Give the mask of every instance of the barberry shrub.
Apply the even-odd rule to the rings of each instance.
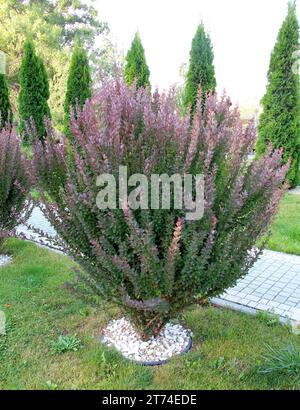
[[[218,295],[246,274],[260,253],[260,249],[255,248],[256,241],[266,232],[285,188],[284,180],[289,164],[281,166],[282,151],[270,149],[261,159],[249,163],[248,154],[252,151],[256,133],[253,121],[244,129],[237,108],[233,108],[227,97],[208,96],[202,113],[201,92],[191,127],[189,114],[182,118],[176,110],[176,97],[173,90],[166,94],[151,93],[145,88],[128,88],[121,79],[102,82],[96,95],[70,119],[70,130],[74,138],[68,143],[64,138],[60,145],[53,142],[53,130],[49,124],[45,146],[35,139],[34,150],[34,168],[43,188],[40,193],[45,205],[45,212],[64,243],[64,248],[82,267],[88,282],[97,294],[119,305],[145,338],[157,334],[165,323],[195,301]],[[151,199],[149,194],[149,210],[142,209],[132,210],[126,203],[113,209],[99,209],[95,203],[100,189],[96,183],[97,177],[105,173],[112,174],[118,183],[120,165],[127,166],[128,175],[143,174],[149,177],[153,174],[204,174],[204,217],[198,220],[187,220],[184,209],[175,209],[171,201],[171,209],[150,209]],[[53,174],[60,165],[58,177]]]
[[[17,134],[16,130],[8,124],[0,130],[0,247],[5,237],[12,235],[16,226],[24,220],[26,220],[27,216],[31,209],[31,204],[29,200],[30,182],[30,171],[29,162],[21,151],[22,144],[20,139]]]

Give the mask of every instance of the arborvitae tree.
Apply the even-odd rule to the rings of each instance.
[[[92,81],[90,71],[89,63],[87,54],[84,48],[80,46],[78,41],[76,39],[73,52],[70,63],[67,84],[67,92],[66,92],[64,108],[65,114],[65,133],[69,135],[69,127],[68,127],[70,116],[70,111],[71,107],[76,111],[76,103],[82,108],[88,98],[89,99],[91,96],[91,87]]]
[[[33,42],[30,40],[26,40],[24,46],[24,51],[19,74],[20,89],[19,98],[19,109],[20,121],[19,132],[21,133],[25,131],[27,122],[31,119],[33,120],[36,128],[38,137],[43,140],[45,136],[45,125],[44,120],[51,117],[49,106],[47,101],[49,97],[49,85],[46,70],[42,59],[38,56],[36,54]]]
[[[145,56],[145,52],[140,38],[139,33],[136,33],[132,42],[131,47],[127,52],[125,70],[124,72],[126,83],[130,86],[135,80],[138,87],[143,87],[150,86],[150,81],[149,79],[150,75],[150,71],[147,64]]]
[[[260,117],[259,125],[258,129],[259,133],[256,149],[258,157],[267,150],[269,143],[276,148],[282,147],[284,150],[284,154],[283,158],[285,162],[290,158],[291,160],[291,166],[288,175],[289,182],[292,187],[297,186],[300,155],[300,109],[299,76],[296,61],[296,53],[299,49],[299,25],[296,12],[296,6],[294,2],[290,2],[288,6],[288,13],[281,27],[273,52],[272,51],[268,75],[268,84],[266,93],[262,100],[263,112]]]
[[[6,79],[5,74],[0,74],[0,129],[3,127],[8,120],[12,123],[13,117],[12,109],[10,104],[8,87]]]
[[[190,53],[189,67],[186,79],[185,93],[184,98],[184,104],[186,108],[191,107],[193,113],[196,107],[199,87],[201,85],[204,102],[207,93],[215,90],[216,86],[215,71],[213,63],[214,56],[210,37],[205,32],[204,25],[201,23],[198,27],[195,35],[192,41],[192,45]]]
[[[42,59],[38,56],[37,57],[40,71],[41,79],[42,79],[41,84],[41,90],[40,90],[43,96],[46,100],[48,100],[50,96],[49,87],[49,82],[45,66]]]

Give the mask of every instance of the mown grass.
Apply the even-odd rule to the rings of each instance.
[[[266,344],[275,347],[285,346],[291,342],[300,349],[300,337],[291,334],[288,328],[278,324],[269,326],[267,321],[241,313],[210,307],[194,307],[185,311],[179,321],[193,330],[193,349],[189,353],[173,359],[167,365],[151,368],[131,363],[122,358],[117,352],[102,345],[99,340],[100,331],[110,318],[119,316],[119,310],[108,304],[100,304],[94,307],[77,298],[66,289],[64,283],[73,279],[73,264],[68,258],[38,247],[28,242],[10,239],[0,253],[10,253],[13,257],[13,263],[0,269],[0,310],[4,311],[7,317],[7,334],[0,336],[0,389],[259,389],[286,389],[299,388],[299,384],[293,377],[282,374],[262,374],[257,370],[261,361],[260,356],[266,352]],[[80,342],[80,348],[59,354],[53,346],[59,341],[59,336],[75,336]]]
[[[300,195],[286,194],[282,200],[280,206],[279,211],[271,227],[272,234],[266,245],[267,249],[293,254],[300,255]]]

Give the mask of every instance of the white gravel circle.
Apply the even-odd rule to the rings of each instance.
[[[191,340],[192,332],[189,330],[178,324],[167,323],[162,329],[160,333],[157,337],[153,337],[147,341],[143,341],[129,321],[125,318],[110,321],[106,328],[103,328],[101,342],[109,346],[114,346],[125,358],[145,364],[161,364],[158,362],[164,362],[174,356],[186,352],[191,346]]]
[[[12,262],[12,258],[10,256],[4,255],[0,255],[0,267],[1,267]]]

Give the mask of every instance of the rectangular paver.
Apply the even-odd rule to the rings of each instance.
[[[216,300],[217,304],[218,299],[223,306],[227,300],[229,304],[236,303],[244,312],[246,308],[261,310],[271,311],[283,317],[289,318],[293,320],[300,321],[300,256],[292,255],[266,250],[257,262],[251,269],[249,274],[243,279],[239,280],[236,286],[230,289]]]

